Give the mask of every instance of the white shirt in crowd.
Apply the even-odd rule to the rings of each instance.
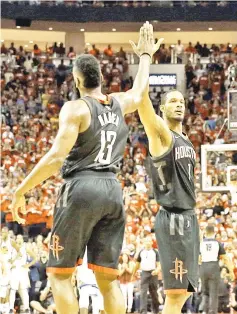
[[[156,263],[159,262],[159,256],[158,251],[152,248],[153,249],[147,250],[145,249],[141,250],[138,256],[137,260],[140,264],[140,269],[143,271],[152,271],[156,269]]]
[[[175,47],[175,51],[177,55],[181,55],[184,51],[184,47],[183,44],[176,44]]]

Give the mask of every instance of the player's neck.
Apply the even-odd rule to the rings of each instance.
[[[181,135],[182,135],[182,122],[176,122],[178,121],[173,122],[173,121],[166,120],[167,126],[168,124],[169,129]]]
[[[101,91],[101,86],[98,87],[94,89],[88,89],[80,90],[80,93],[81,97],[89,96],[95,98],[102,98],[102,100],[105,96]]]

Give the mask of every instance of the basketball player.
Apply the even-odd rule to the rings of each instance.
[[[2,246],[0,249],[0,313],[8,313],[9,311],[9,286],[10,270],[11,266],[7,248],[7,247]]]
[[[203,310],[203,313],[216,314],[218,311],[218,297],[220,278],[220,271],[219,260],[222,259],[227,267],[229,271],[231,279],[234,280],[233,266],[231,262],[226,254],[224,247],[215,239],[215,235],[214,226],[208,225],[205,231],[205,237],[202,242],[200,246],[200,250],[201,254],[202,262],[200,269],[201,280],[202,284],[202,305],[200,306]]]
[[[21,223],[25,220],[19,217],[18,210],[19,206],[24,212],[25,204],[25,193],[56,173],[62,167],[61,173],[65,181],[60,190],[54,213],[54,223],[49,247],[50,251],[48,271],[58,314],[78,314],[78,305],[71,282],[71,277],[77,263],[82,261],[86,245],[88,249],[88,266],[95,271],[96,279],[100,290],[104,298],[104,306],[107,314],[125,314],[124,301],[117,282],[118,268],[118,261],[123,241],[125,220],[123,208],[122,191],[119,183],[116,178],[116,166],[122,158],[127,139],[128,129],[123,117],[127,113],[135,111],[141,102],[146,90],[149,76],[149,65],[154,51],[158,49],[162,39],[156,45],[154,43],[152,26],[147,22],[141,27],[138,45],[140,53],[140,62],[138,72],[132,89],[124,93],[113,94],[109,97],[101,93],[101,71],[97,59],[90,55],[81,55],[75,62],[73,73],[76,86],[82,98],[75,101],[70,101],[64,104],[59,117],[59,131],[51,148],[17,190],[13,202],[13,211],[14,219]]]
[[[164,289],[166,297],[163,314],[179,314],[185,302],[191,294],[196,290],[198,282],[199,233],[199,229],[197,219],[194,212],[195,200],[194,174],[195,156],[195,152],[191,143],[182,131],[182,123],[184,118],[185,104],[183,95],[179,91],[175,90],[166,93],[162,96],[160,109],[163,115],[163,119],[156,115],[148,95],[144,98],[144,102],[139,108],[140,119],[143,124],[149,140],[149,148],[151,156],[150,161],[150,165],[151,175],[154,187],[154,192],[157,202],[162,206],[156,217],[155,228],[164,283]]]
[[[17,246],[15,242],[11,239],[9,235],[9,231],[7,227],[3,227],[1,231],[1,236],[0,253],[2,264],[4,271],[1,278],[0,283],[0,314],[1,312],[1,308],[3,313],[8,313],[9,307],[10,282],[11,266],[11,262],[13,251],[17,250]]]
[[[14,313],[14,308],[16,293],[17,290],[20,295],[24,309],[24,313],[30,313],[29,302],[29,297],[28,288],[30,287],[29,272],[30,267],[36,263],[37,259],[34,253],[26,247],[26,244],[23,239],[22,235],[18,235],[16,241],[17,249],[14,249],[12,256],[11,264],[10,287],[11,288],[10,295],[10,313]],[[30,256],[33,260],[29,263],[27,263],[27,256]]]

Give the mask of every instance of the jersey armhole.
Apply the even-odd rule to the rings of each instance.
[[[87,97],[83,97],[79,99],[82,100],[87,104],[87,105],[89,109],[91,114],[91,119],[93,115],[93,112],[91,104],[86,98]]]
[[[80,100],[84,101],[88,107],[91,115],[91,119],[89,127],[83,132],[79,134],[81,135],[88,131],[91,127],[93,127],[94,120],[93,117],[94,119],[93,109],[91,103],[85,98],[87,97],[82,97],[84,98],[80,98]]]
[[[162,159],[168,155],[172,150],[174,146],[175,140],[173,133],[171,133],[172,135],[172,141],[170,146],[167,151],[160,156],[158,157],[153,157],[150,152],[149,150],[149,155],[153,162],[154,161],[156,162]]]

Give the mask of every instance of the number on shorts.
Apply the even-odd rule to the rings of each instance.
[[[103,164],[109,164],[111,163],[111,159],[113,146],[115,142],[117,135],[118,134],[114,131],[106,131],[102,130],[101,133],[101,147],[99,152],[95,159],[95,161],[100,163]]]
[[[178,217],[179,223],[178,227],[178,231],[179,235],[184,235],[184,216],[181,214],[176,214],[172,213],[170,217],[170,235],[175,235],[175,229],[176,231],[175,224],[175,217]]]
[[[160,191],[164,191],[172,189],[171,188],[171,182],[168,182],[166,181],[163,169],[167,164],[166,161],[162,161],[155,163],[156,169],[157,167],[158,176],[162,184],[159,185],[159,187]]]
[[[211,251],[212,249],[212,244],[211,243],[207,243],[206,246],[207,251]]]

